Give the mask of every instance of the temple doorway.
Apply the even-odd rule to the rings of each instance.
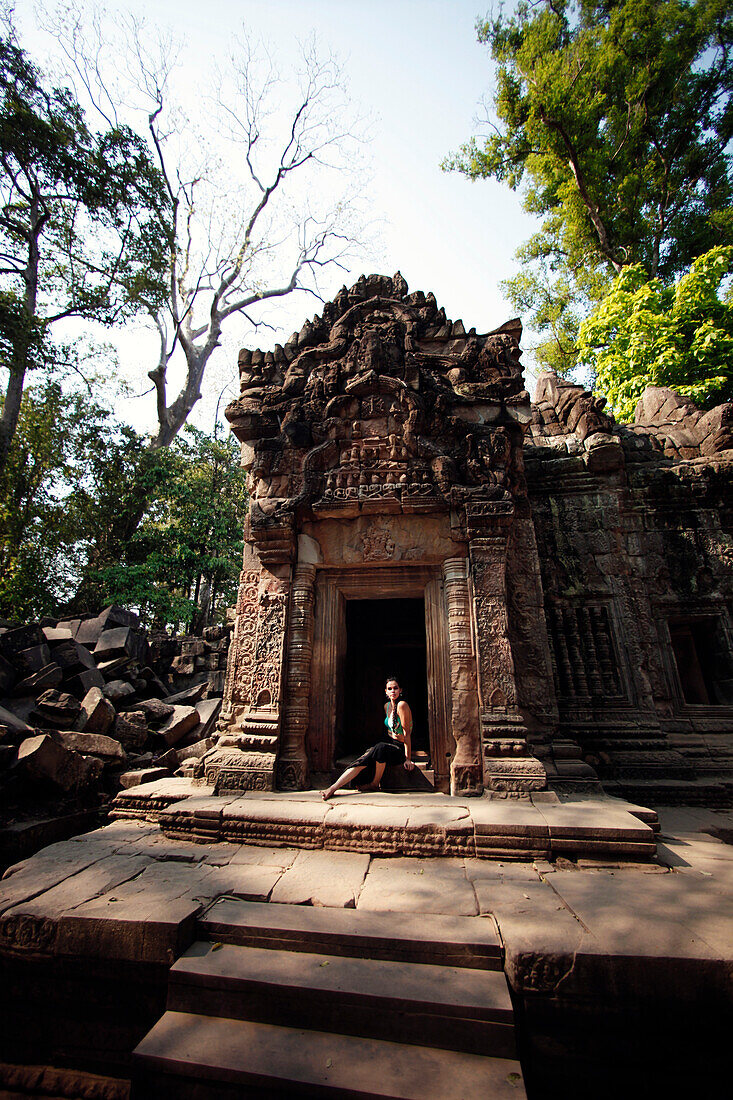
[[[387,676],[394,676],[399,680],[403,697],[410,705],[414,718],[413,751],[430,752],[428,716],[427,657],[425,620],[425,601],[421,598],[392,599],[359,599],[346,601],[346,652],[343,687],[343,720],[337,728],[336,757],[341,758],[361,752],[384,735],[384,687]]]

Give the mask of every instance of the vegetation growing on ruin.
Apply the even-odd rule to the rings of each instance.
[[[513,304],[543,337],[535,353],[542,364],[563,371],[577,364],[577,331],[583,316],[600,301],[614,279],[628,267],[641,264],[658,287],[671,285],[702,252],[733,242],[733,181],[731,177],[731,139],[733,135],[733,10],[727,0],[577,0],[546,0],[540,3],[519,3],[515,12],[478,21],[478,39],[488,45],[495,67],[495,90],[480,133],[444,164],[475,180],[494,178],[524,192],[524,208],[543,219],[541,227],[519,250],[520,273],[505,285]]]
[[[595,311],[581,323],[578,340],[580,362],[589,367],[620,419],[632,419],[634,408],[646,385],[670,386],[705,409],[733,398],[733,298],[721,286],[733,270],[733,246],[716,248],[700,257],[676,283],[667,286],[659,277],[651,279],[642,264],[625,267]]]

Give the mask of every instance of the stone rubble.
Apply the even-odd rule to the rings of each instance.
[[[208,627],[202,637],[149,636],[134,613],[113,605],[95,616],[19,625],[0,619],[0,795],[5,810],[0,821],[0,862],[5,862],[3,834],[44,818],[51,822],[78,810],[100,814],[119,790],[182,773],[212,747],[221,700],[230,630],[228,626]]]

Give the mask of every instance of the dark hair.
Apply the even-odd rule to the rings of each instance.
[[[388,715],[388,720],[390,723],[390,727],[393,733],[394,733],[398,726],[399,718],[396,704],[391,716]],[[385,682],[385,688],[391,682],[396,683],[398,687],[400,686],[398,678],[395,676],[388,676]]]

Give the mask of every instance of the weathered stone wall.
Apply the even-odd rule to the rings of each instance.
[[[634,425],[617,426],[588,393],[549,374],[540,378],[525,456],[534,527],[536,532],[561,732],[581,744],[586,762],[596,768],[606,788],[636,797],[728,802],[733,790],[733,653],[730,610],[733,593],[733,548],[731,514],[733,463],[733,406],[723,405],[705,415],[672,391],[653,386],[642,395]]]

